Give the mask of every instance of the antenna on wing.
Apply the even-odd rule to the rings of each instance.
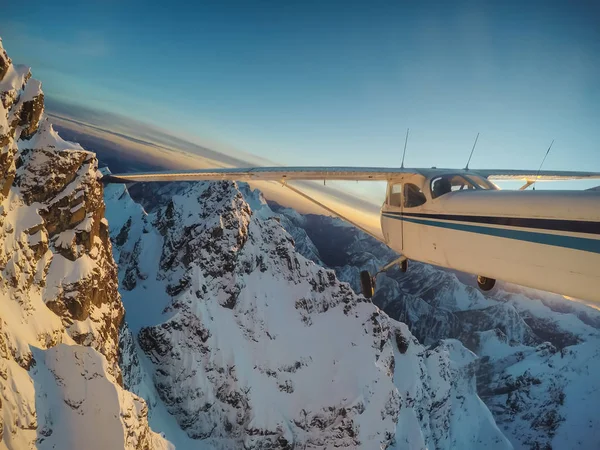
[[[475,148],[477,143],[478,139],[480,133],[478,132],[468,160],[466,165],[465,170],[468,170],[469,168],[469,164],[473,154]]]
[[[537,172],[536,177],[533,184],[532,190],[535,190],[535,183],[537,180],[539,176],[539,174],[546,159],[553,145],[554,141],[554,139],[553,139],[550,145],[547,150],[547,151]]]
[[[409,134],[409,128],[407,128],[407,132],[406,135],[404,148],[402,160],[401,168],[404,168],[404,161],[407,147],[407,143]]]

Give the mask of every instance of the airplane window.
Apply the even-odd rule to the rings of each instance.
[[[409,208],[420,206],[426,202],[426,198],[419,187],[415,185],[407,182],[404,186],[404,207]]]
[[[470,176],[466,177],[468,180],[474,183],[480,188],[486,190],[497,190],[497,187],[485,178],[479,176],[469,175]]]
[[[472,182],[461,176],[457,175],[445,175],[433,179],[431,183],[432,198],[436,198],[450,192],[480,189],[480,187]]]
[[[399,184],[394,184],[391,189],[390,192],[389,205],[391,206],[395,206],[400,207],[401,205],[401,198],[402,186],[399,182]]]

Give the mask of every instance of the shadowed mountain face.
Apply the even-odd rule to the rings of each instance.
[[[476,375],[478,392],[493,413],[498,424],[516,448],[570,448],[575,444],[580,448],[599,448],[600,434],[596,431],[600,425],[595,406],[600,400],[596,379],[600,366],[600,311],[565,299],[561,296],[502,283],[489,295],[484,295],[476,289],[474,275],[456,273],[416,262],[410,262],[407,274],[394,269],[378,276],[374,302],[393,318],[406,323],[413,334],[424,344],[433,345],[441,339],[455,338],[480,357],[471,363]],[[296,239],[302,239],[300,228],[316,247],[306,256],[321,261],[335,270],[339,278],[350,283],[358,291],[360,270],[374,271],[397,257],[387,247],[336,219],[323,216],[303,216],[271,203],[272,209],[280,214],[282,223]],[[308,248],[305,243],[297,248]]]

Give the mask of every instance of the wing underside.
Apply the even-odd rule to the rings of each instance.
[[[251,167],[249,168],[229,168],[203,169],[184,171],[175,171],[140,173],[112,174],[104,176],[103,181],[108,183],[174,181],[232,180],[237,181],[276,181],[299,180],[331,180],[354,181],[386,181],[405,173],[414,173],[414,170],[398,168],[348,167]]]
[[[475,170],[473,171],[492,180],[513,180],[536,181],[559,181],[566,180],[589,179],[600,179],[600,173],[596,172],[572,171],[540,171],[540,172],[528,170],[483,170]]]
[[[272,181],[317,180],[364,181],[390,181],[398,178],[403,174],[414,174],[418,173],[427,176],[450,174],[475,174],[494,180],[521,180],[529,182],[538,181],[552,181],[586,179],[600,179],[600,172],[542,171],[538,172],[529,170],[441,169],[434,168],[428,169],[400,168],[356,167],[250,167],[248,168],[218,168],[156,172],[116,174],[105,175],[101,180],[106,183],[157,182],[182,181],[214,181],[221,180],[244,181]]]

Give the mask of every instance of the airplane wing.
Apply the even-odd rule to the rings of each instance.
[[[536,181],[558,181],[565,180],[588,179],[600,179],[600,172],[569,171],[553,171],[543,170],[538,172],[530,170],[497,170],[473,169],[473,172],[492,180],[513,180]]]
[[[394,168],[358,167],[250,167],[246,168],[218,168],[176,171],[117,174],[108,174],[101,179],[105,183],[158,182],[179,181],[229,180],[242,181],[322,180],[367,181],[386,181],[404,173],[415,173],[415,169]]]
[[[394,168],[348,167],[251,167],[247,168],[217,168],[182,171],[171,171],[142,173],[108,174],[104,175],[101,180],[104,183],[162,182],[181,181],[217,181],[221,180],[244,181],[273,181],[310,180],[386,181],[393,178],[399,174],[408,173],[415,173],[414,169]],[[287,188],[353,225],[377,240],[385,244],[382,237],[366,229],[356,222],[301,191],[285,183]]]
[[[600,173],[596,172],[568,171],[542,171],[538,172],[533,170],[497,170],[475,169],[468,171],[461,169],[435,169],[356,167],[280,167],[217,168],[137,173],[113,174],[105,175],[101,180],[106,183],[157,182],[180,181],[205,181],[210,180],[261,181],[324,180],[360,181],[388,181],[401,174],[409,174],[420,173],[424,175],[430,175],[438,173],[475,173],[492,180],[524,180],[528,182],[539,181],[550,181],[584,179],[600,179]]]

